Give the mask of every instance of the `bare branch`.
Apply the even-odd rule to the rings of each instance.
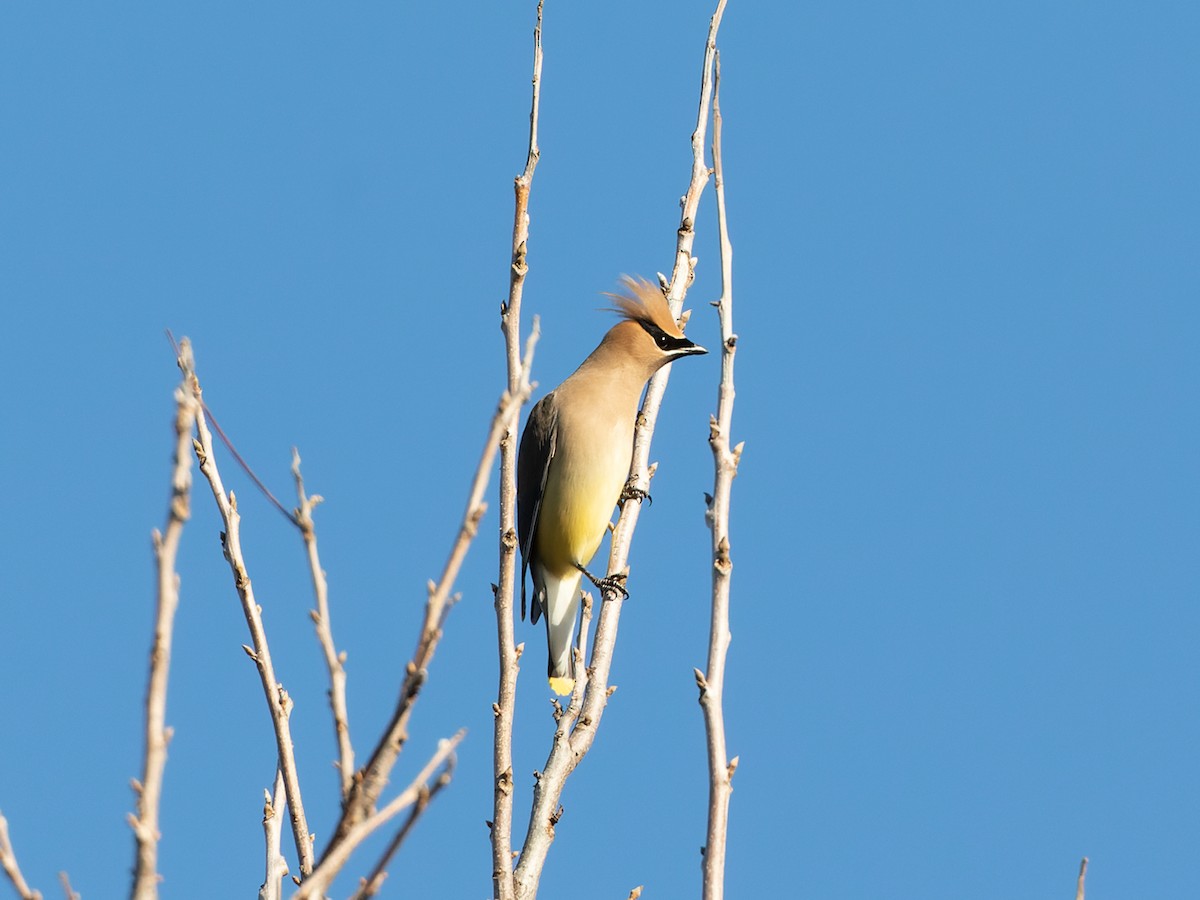
[[[445,763],[444,775],[452,771],[454,750],[465,736],[465,731],[460,731],[451,738],[441,740],[437,750],[416,777],[403,792],[378,811],[352,826],[343,839],[327,850],[318,866],[304,881],[293,900],[318,900],[323,897],[333,880],[357,847],[370,835],[400,812],[417,802],[422,794],[430,791],[429,782],[435,770]]]
[[[607,589],[601,605],[582,707],[575,716],[569,708],[560,718],[546,766],[537,780],[526,838],[515,873],[516,898],[534,897],[560,814],[559,804],[565,780],[589,751],[611,691],[608,680],[623,600],[619,590]],[[693,163],[689,187],[683,199],[675,262],[667,293],[673,314],[679,318],[685,294],[694,274],[695,259],[691,255],[695,232],[694,225],[700,198],[710,174],[705,159],[705,139],[713,86],[712,74],[716,37],[727,0],[720,0],[710,22],[705,51],[696,128],[692,135]],[[671,370],[668,364],[650,380],[635,434],[631,472],[631,485],[647,493],[652,470],[649,461],[649,450],[654,427]],[[610,576],[627,573],[627,557],[641,506],[637,498],[625,502],[613,534],[608,570]],[[564,732],[570,726],[569,738]]]
[[[4,870],[13,886],[22,900],[42,900],[41,893],[29,887],[20,870],[10,839],[7,820],[0,813],[0,865]]]
[[[455,759],[452,755],[447,760],[442,770],[431,786],[422,785],[416,802],[368,877],[364,878],[350,900],[364,900],[377,894],[387,877],[387,867],[422,814],[437,794],[452,781]]]
[[[1076,900],[1085,900],[1085,879],[1089,860],[1084,856],[1081,861],[1077,882],[1077,887]]]
[[[184,378],[176,391],[176,440],[171,495],[164,532],[154,531],[153,540],[157,571],[157,598],[154,637],[151,651],[146,699],[146,724],[144,761],[141,780],[134,783],[137,794],[137,813],[128,817],[136,839],[136,854],[131,897],[137,900],[151,900],[158,896],[157,848],[159,839],[159,811],[164,773],[171,730],[165,726],[165,719],[174,619],[178,605],[180,580],[175,565],[184,525],[190,516],[191,468],[191,438],[198,407],[190,386],[194,376],[191,344],[186,338],[178,345],[177,362]]]
[[[234,493],[225,491],[216,463],[212,439],[204,413],[200,409],[196,419],[198,438],[193,444],[202,472],[208,481],[225,527],[222,537],[223,553],[229,564],[254,646],[245,648],[257,666],[274,729],[278,753],[278,765],[283,774],[290,818],[301,874],[306,875],[312,870],[313,862],[312,842],[305,818],[289,722],[293,702],[275,676],[260,608],[256,602],[240,544],[240,518]],[[198,379],[192,375],[191,390],[198,406],[202,403],[202,392]]]
[[[581,600],[581,606],[580,621],[576,653],[576,671],[582,670],[584,661],[587,657],[587,651],[589,631],[593,617],[594,599],[590,592],[584,591]],[[579,678],[573,688],[572,705],[581,706],[586,679]]]
[[[543,59],[541,37],[543,2],[539,0],[534,35],[534,59],[529,137],[526,165],[521,175],[516,178],[514,184],[515,202],[509,298],[502,308],[502,327],[505,333],[510,393],[517,390],[522,368],[519,322],[519,315],[524,283],[528,271],[526,255],[529,232],[529,217],[528,210],[532,181],[540,153],[537,141],[542,64]]]
[[[59,880],[65,896],[66,900],[81,900],[81,895],[73,890],[67,872],[61,871],[59,874]]]
[[[282,900],[282,881],[288,870],[287,862],[280,852],[282,815],[286,799],[284,781],[282,771],[277,769],[273,793],[264,790],[265,799],[262,824],[264,829],[266,855],[265,878],[259,892],[259,900]]]
[[[512,822],[513,802],[512,735],[516,686],[521,648],[515,645],[514,610],[517,534],[515,519],[516,499],[517,418],[515,414],[506,424],[501,443],[500,502],[500,553],[498,583],[495,595],[499,666],[499,685],[494,711],[494,808],[491,829],[494,893],[497,900],[513,900],[515,887],[512,876]],[[529,140],[525,169],[514,183],[515,200],[509,294],[501,314],[506,347],[508,391],[515,392],[528,383],[530,354],[527,348],[523,364],[521,359],[520,312],[524,281],[527,274],[528,210],[532,181],[540,153],[537,136],[543,56],[541,38],[543,3],[539,0],[534,35],[534,52]]]
[[[734,361],[737,339],[732,329],[732,249],[727,226],[722,159],[722,122],[719,99],[720,81],[720,54],[714,60],[713,133],[713,170],[720,249],[722,293],[717,303],[722,335],[722,366],[717,415],[710,420],[710,444],[714,459],[714,487],[707,515],[712,535],[713,566],[710,633],[707,666],[699,696],[705,724],[709,773],[709,803],[703,865],[703,900],[722,900],[724,893],[724,869],[732,775],[737,763],[728,761],[723,709],[723,687],[727,652],[731,639],[729,624],[730,583],[732,568],[729,537],[729,516],[732,482],[737,472],[742,446],[730,450],[730,434],[734,401]]]
[[[346,698],[345,654],[339,654],[336,650],[332,634],[326,574],[320,564],[314,522],[312,515],[314,509],[324,499],[319,495],[308,496],[305,491],[300,465],[301,459],[297,449],[293,448],[292,470],[296,484],[298,504],[293,516],[302,533],[318,608],[311,613],[316,633],[324,655],[330,679],[329,696],[339,754],[338,759],[342,802],[349,796],[354,776],[354,750],[350,739]]]

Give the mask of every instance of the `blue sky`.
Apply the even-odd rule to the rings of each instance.
[[[1078,858],[1090,855],[1089,897],[1182,896],[1192,891],[1200,824],[1198,632],[1200,242],[1195,3],[731,3],[720,37],[739,355],[735,437],[748,445],[733,496],[734,593],[727,693],[729,750],[741,757],[732,801],[729,896],[988,898],[1071,896]],[[497,311],[506,290],[513,178],[523,166],[533,4],[316,6],[6,4],[0,14],[0,483],[2,490],[0,801],[27,876],[49,896],[61,868],[85,897],[119,896],[132,860],[129,778],[137,774],[153,583],[149,534],[166,513],[175,368],[162,329],[192,338],[208,403],[260,475],[287,500],[290,446],[300,447],[310,490],[327,496],[317,518],[338,646],[348,652],[351,729],[361,755],[373,744],[416,638],[425,582],[443,563],[504,374]],[[696,896],[705,807],[704,735],[691,670],[706,656],[708,553],[702,498],[713,478],[706,436],[720,368],[714,355],[675,367],[652,456],[662,464],[637,534],[609,705],[596,746],[569,783],[542,896]],[[602,296],[623,272],[651,275],[670,266],[710,3],[547,4],[541,161],[534,186],[526,312],[543,318],[534,376],[547,390],[568,374],[608,327]],[[262,880],[261,793],[274,776],[270,726],[219,544],[217,513],[200,485],[183,544],[160,864],[166,896],[247,896]],[[489,897],[490,735],[496,668],[491,600],[496,517],[488,514],[395,779],[405,781],[441,737],[468,728],[458,771],[393,866],[391,896]],[[335,818],[334,750],[300,538],[224,458],[224,478],[242,496],[243,542],[281,677],[291,694],[307,812],[319,844]],[[516,738],[518,799],[526,800],[553,728],[541,675],[542,631],[527,624]],[[700,217],[691,337],[716,345],[717,256],[710,196]]]

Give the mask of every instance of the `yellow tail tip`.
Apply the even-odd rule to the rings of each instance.
[[[550,677],[548,680],[551,690],[556,694],[560,696],[570,695],[574,687],[574,679],[567,677]]]

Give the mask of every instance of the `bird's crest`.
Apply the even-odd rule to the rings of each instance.
[[[621,281],[627,293],[605,293],[615,304],[612,310],[627,319],[654,326],[672,337],[683,338],[683,333],[671,312],[664,294],[659,288],[643,278],[623,275]]]

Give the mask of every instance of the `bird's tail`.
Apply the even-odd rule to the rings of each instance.
[[[577,616],[580,603],[580,574],[575,572],[560,581],[547,573],[544,580],[545,596],[544,607],[549,651],[548,674],[550,687],[557,695],[569,695],[574,688],[574,649]]]

